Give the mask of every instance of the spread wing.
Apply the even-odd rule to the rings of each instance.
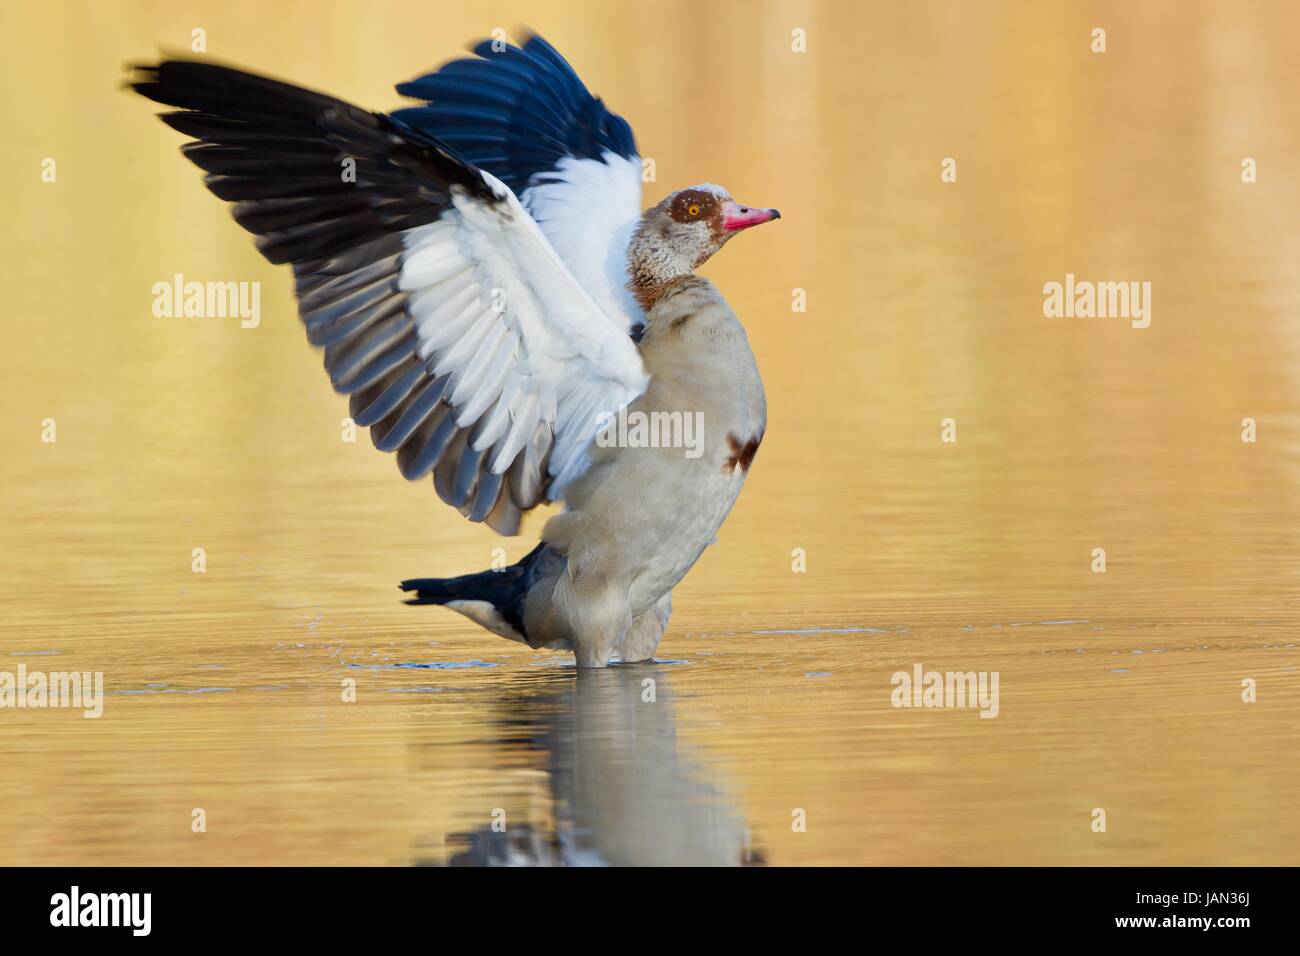
[[[618,319],[628,331],[642,324],[645,315],[628,290],[627,248],[641,212],[641,162],[630,125],[590,93],[567,61],[542,37],[531,34],[520,48],[499,40],[479,42],[472,50],[477,56],[455,60],[432,73],[398,86],[398,92],[429,104],[395,111],[394,116],[452,146],[469,162],[497,177],[517,194],[567,266],[606,313]]]
[[[180,110],[161,115],[166,123],[195,140],[181,148],[206,173],[205,182],[216,196],[232,202],[235,220],[257,236],[256,246],[271,262],[293,265],[300,311],[310,343],[324,348],[324,364],[337,391],[350,394],[353,419],[370,427],[377,448],[396,452],[401,473],[413,480],[433,472],[438,495],[470,517],[509,535],[517,531],[521,513],[544,500],[559,500],[569,482],[584,470],[600,413],[615,411],[644,390],[646,377],[639,355],[620,320],[610,316],[584,290],[509,187],[427,132],[321,94],[206,62],[168,61],[141,70],[132,86],[142,95]]]

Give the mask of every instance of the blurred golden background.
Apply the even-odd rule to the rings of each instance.
[[[1297,658],[1300,551],[1300,278],[1300,127],[1296,8],[1284,2],[685,2],[49,2],[0,6],[5,287],[5,507],[0,529],[0,669],[103,670],[109,695],[99,721],[68,711],[0,711],[0,864],[443,863],[469,847],[495,811],[619,862],[1246,864],[1300,863]],[[265,263],[144,100],[119,90],[125,64],[189,50],[193,29],[205,30],[207,55],[382,110],[403,104],[391,87],[459,54],[465,42],[525,23],[544,35],[633,130],[658,169],[644,204],[692,182],[719,181],[743,202],[780,207],[783,221],[733,243],[705,268],[746,323],[769,392],[770,426],[746,488],[718,540],[679,588],[656,676],[661,704],[628,712],[641,678],[578,682],[561,655],[530,653],[441,610],[403,607],[395,583],[408,576],[463,573],[530,550],[543,517],[510,540],[468,523],[361,438],[339,440],[347,400],[334,394],[296,319],[289,272]],[[890,674],[914,665],[1001,672],[1000,715],[892,708]],[[153,285],[173,277],[262,283],[261,324],[152,316]],[[1152,283],[1152,323],[1043,316],[1043,284],[1066,277]],[[357,679],[357,703],[339,702],[344,677]],[[1091,571],[1093,548],[1107,549],[1107,573]],[[205,549],[207,573],[191,572],[192,549]],[[1258,442],[1241,441],[1245,417],[1257,420]],[[1258,682],[1258,701],[1242,702],[1242,679]],[[943,159],[956,159],[957,182],[941,182]]]

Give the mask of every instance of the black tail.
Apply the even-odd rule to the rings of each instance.
[[[405,592],[415,591],[415,596],[404,603],[411,605],[444,605],[456,601],[482,601],[493,605],[511,627],[523,634],[523,604],[529,587],[535,578],[534,570],[545,549],[544,543],[541,543],[515,565],[452,578],[429,578],[409,579],[401,582],[400,587]]]
[[[405,592],[416,591],[416,596],[405,601],[406,604],[415,605],[437,604],[442,605],[459,600],[471,600],[486,601],[504,610],[503,604],[509,603],[522,576],[520,566],[516,565],[498,570],[491,570],[450,578],[422,578],[405,580],[399,585]]]

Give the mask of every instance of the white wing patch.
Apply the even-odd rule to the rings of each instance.
[[[620,314],[611,315],[584,289],[510,190],[485,172],[484,177],[503,202],[491,206],[453,188],[452,207],[437,222],[407,231],[399,285],[410,296],[407,308],[415,324],[420,358],[431,362],[436,376],[447,376],[446,392],[458,427],[469,429],[469,447],[476,452],[488,451],[486,461],[492,474],[503,474],[521,453],[536,458],[549,451],[550,500],[562,499],[565,487],[587,467],[587,450],[597,433],[600,413],[613,412],[645,390],[646,372]]]
[[[630,278],[627,265],[627,253],[632,234],[641,215],[641,160],[636,156],[625,158],[606,150],[601,160],[566,157],[558,161],[556,169],[535,176],[519,198],[565,264],[606,314],[620,321],[625,331],[643,323],[644,313],[627,287]]]

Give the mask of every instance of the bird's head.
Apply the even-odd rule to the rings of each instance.
[[[737,204],[722,186],[702,184],[677,191],[643,214],[634,233],[628,252],[632,290],[647,310],[656,298],[655,291],[674,279],[690,274],[719,250],[733,236],[744,230],[781,217],[778,210]]]

